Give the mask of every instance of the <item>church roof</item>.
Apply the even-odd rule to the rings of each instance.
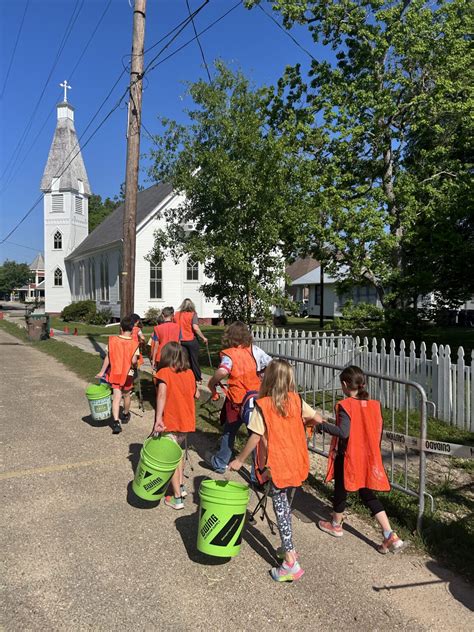
[[[66,259],[77,258],[78,255],[82,255],[90,251],[96,250],[123,239],[123,225],[124,205],[123,203],[108,216],[86,238]],[[170,183],[160,183],[137,193],[137,205],[136,222],[137,226],[167,197],[169,196],[173,189]]]
[[[29,269],[33,271],[40,270],[44,270],[45,268],[44,259],[42,253],[38,253],[38,254],[33,261],[29,266]]]
[[[84,164],[72,118],[58,115],[57,124],[40,187],[42,191],[51,191],[53,179],[60,176],[59,191],[80,191],[79,180],[83,182],[83,191],[87,196],[91,194],[87,173]],[[60,103],[58,107],[58,112],[67,111],[74,112],[73,108],[67,103]]]

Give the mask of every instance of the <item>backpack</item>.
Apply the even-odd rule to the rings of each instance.
[[[240,411],[240,419],[247,427],[249,423],[251,415],[255,407],[255,401],[259,391],[251,390],[247,391],[241,404]]]

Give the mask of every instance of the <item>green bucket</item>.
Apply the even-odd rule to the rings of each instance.
[[[246,511],[250,496],[250,491],[247,485],[231,481],[215,480],[203,480],[199,488],[200,504],[200,514],[197,543],[198,550],[209,555],[219,557],[234,557],[239,554]]]
[[[140,459],[132,486],[134,493],[143,500],[152,501],[158,501],[164,496],[169,482],[179,463],[182,457],[182,450],[176,442],[164,436],[162,436],[156,439],[152,438],[145,440],[140,456]]]
[[[111,391],[110,387],[104,384],[97,385],[90,385],[86,390],[86,394],[89,404],[92,418],[96,421],[100,421],[109,419],[112,411],[111,406]]]

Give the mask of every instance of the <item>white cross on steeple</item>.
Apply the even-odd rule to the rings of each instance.
[[[60,84],[59,85],[64,88],[64,102],[67,103],[67,90],[72,88],[71,87],[70,84],[69,86],[67,80],[64,80],[64,82]]]

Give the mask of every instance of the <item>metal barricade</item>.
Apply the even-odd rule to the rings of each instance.
[[[385,393],[384,424],[384,439],[382,443],[382,450],[392,488],[418,499],[417,530],[421,529],[423,515],[425,507],[425,497],[429,497],[433,510],[433,497],[426,492],[426,453],[418,448],[426,443],[427,435],[427,397],[424,388],[418,383],[408,380],[383,375],[365,370],[368,381],[368,389],[373,399],[380,399],[380,393]],[[343,396],[339,381],[339,373],[349,364],[337,365],[328,362],[275,353],[268,351],[273,357],[289,361],[294,368],[299,392],[309,404],[324,411],[334,410],[335,405]],[[325,433],[319,434],[314,433],[308,447],[312,451],[323,456],[328,457],[329,440]],[[400,397],[401,389],[405,398],[411,398],[417,402],[416,410],[410,410],[407,405],[403,411],[395,411],[395,397]],[[416,435],[419,441],[416,448],[401,439],[409,435]],[[262,343],[256,339],[255,344]]]

